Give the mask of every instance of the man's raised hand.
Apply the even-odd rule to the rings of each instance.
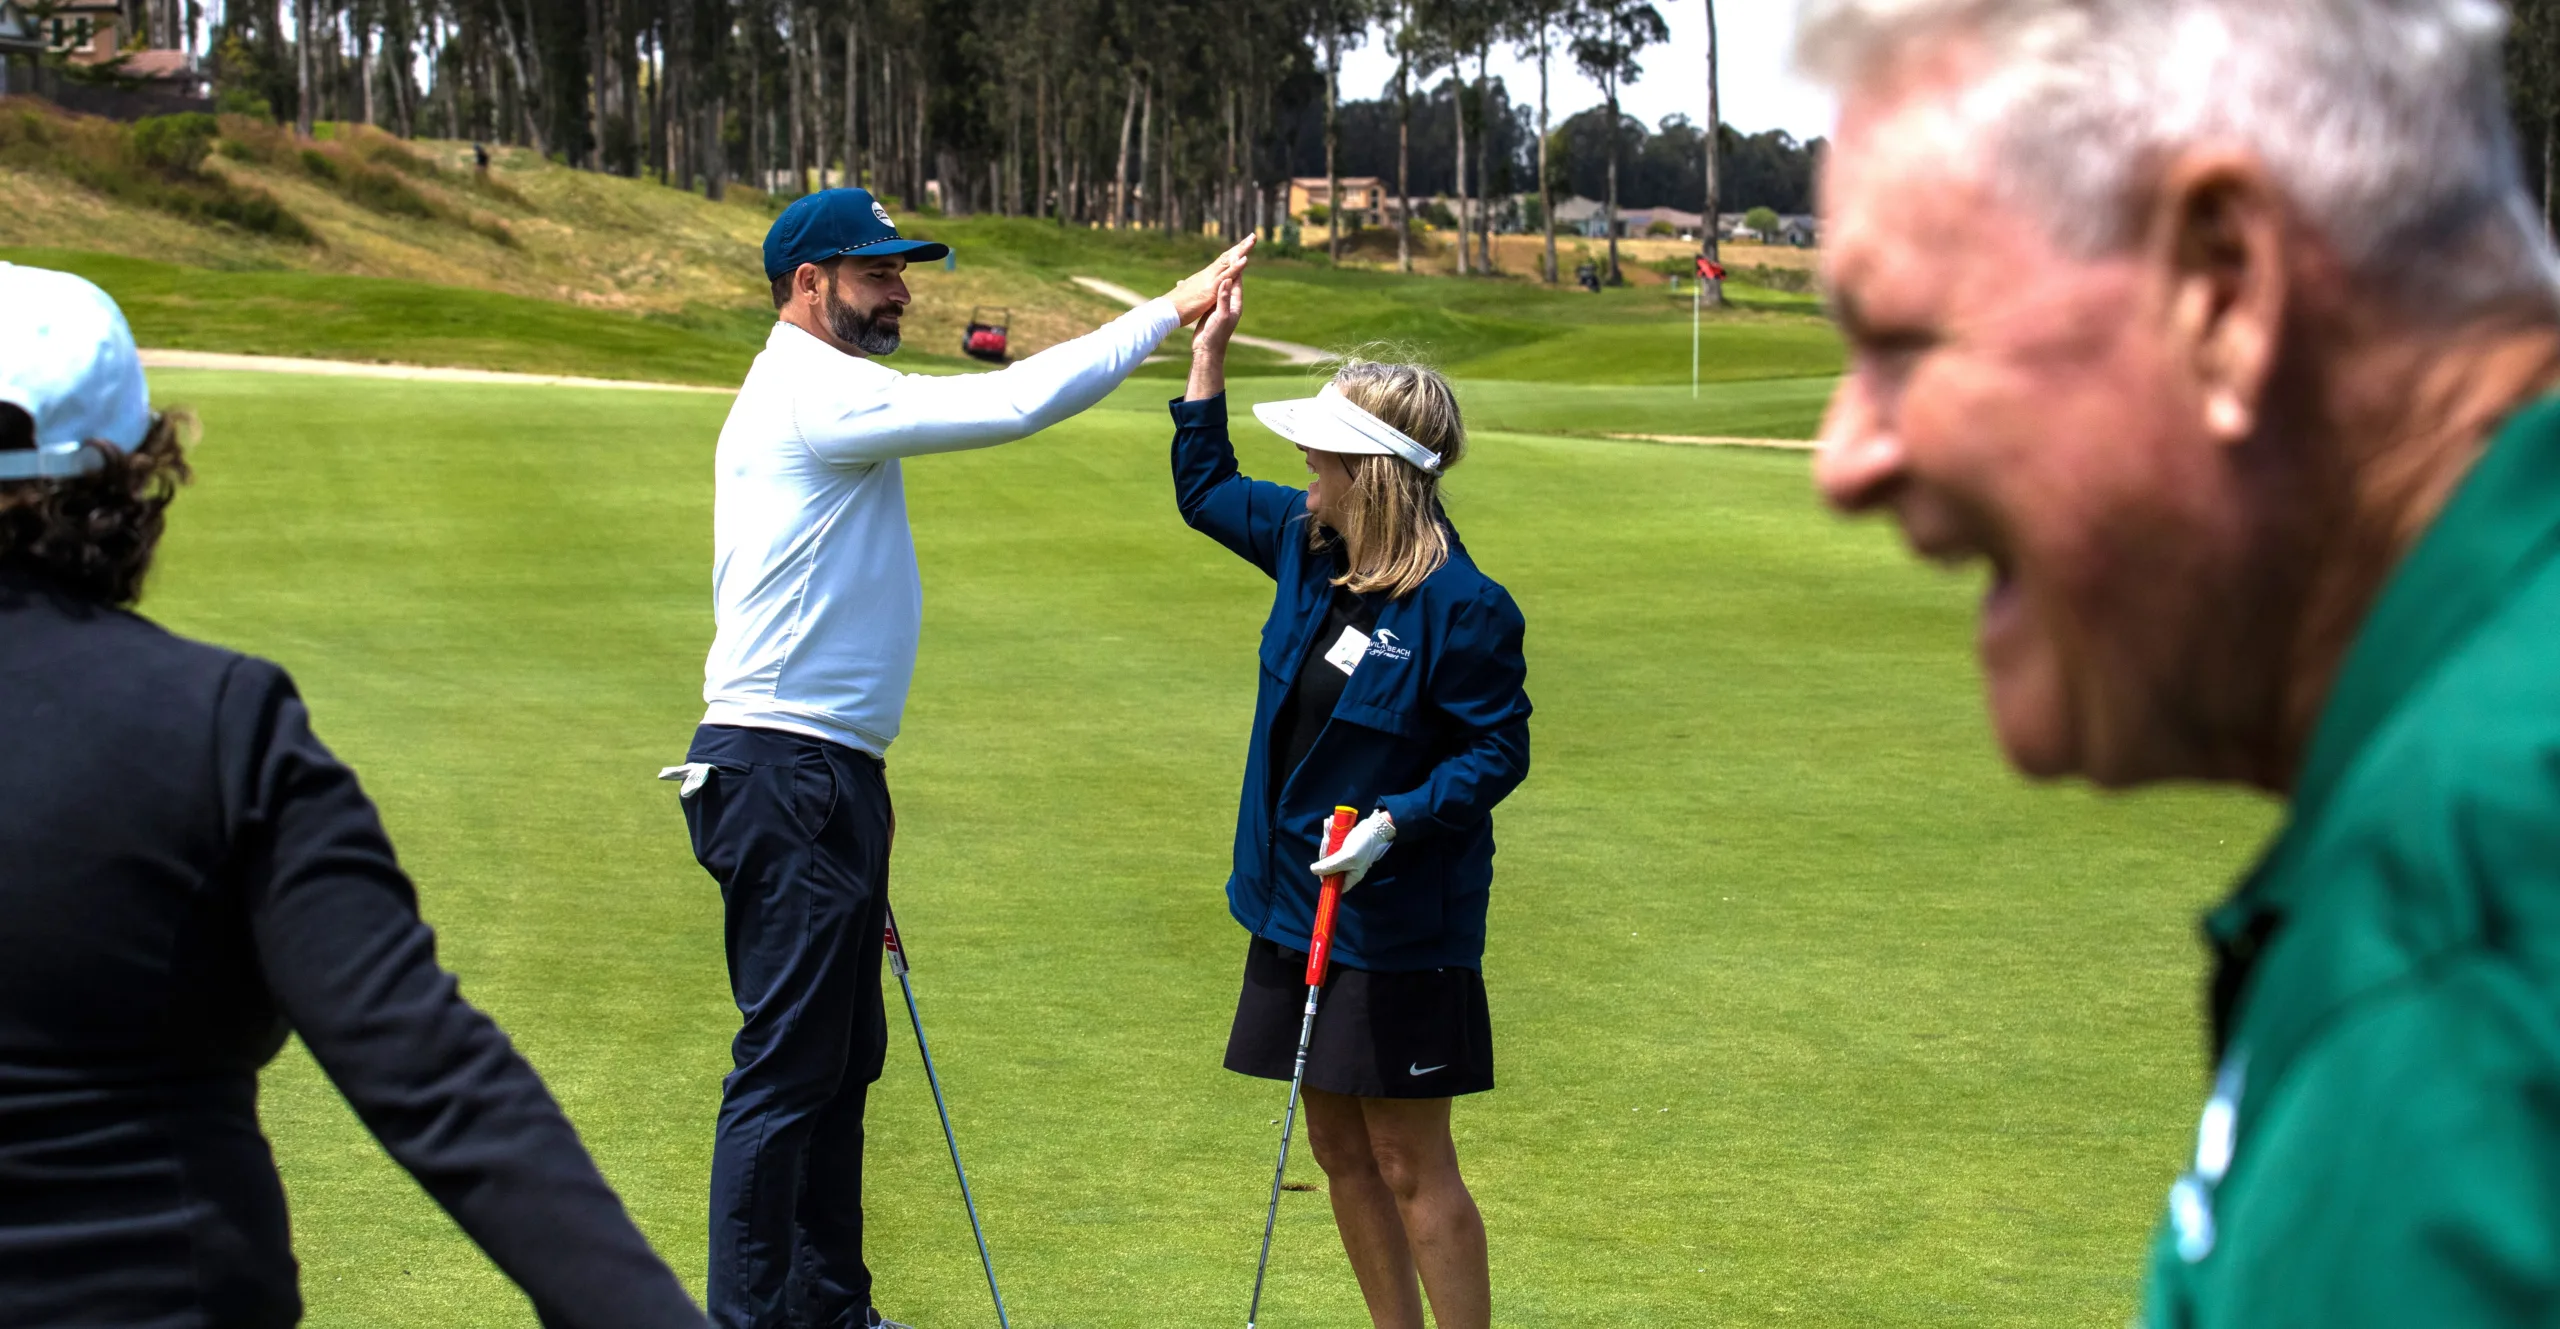
[[[1200,319],[1215,304],[1219,286],[1242,272],[1258,237],[1251,234],[1224,252],[1204,268],[1179,282],[1169,294],[1182,324],[1189,325]]]

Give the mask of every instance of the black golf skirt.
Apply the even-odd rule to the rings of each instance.
[[[1495,1085],[1488,1005],[1480,971],[1455,967],[1395,973],[1351,969],[1338,963],[1330,965],[1309,1050],[1305,1086],[1337,1094],[1371,1098],[1432,1099],[1484,1092]],[[1233,1072],[1282,1081],[1291,1079],[1305,1005],[1305,953],[1256,936],[1249,941],[1243,985],[1223,1064]]]

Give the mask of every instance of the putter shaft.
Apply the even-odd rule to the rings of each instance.
[[[888,953],[891,967],[900,984],[918,1044],[920,1056],[941,1124],[999,1322],[1000,1329],[1010,1329],[1009,1319],[992,1265],[992,1260],[957,1147],[956,1137],[926,1039],[909,974],[909,967],[893,915],[887,921]]]

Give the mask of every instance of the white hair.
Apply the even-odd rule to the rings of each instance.
[[[1992,187],[2042,220],[2059,242],[2081,253],[2109,252],[2135,240],[2151,172],[2181,146],[2215,140],[2248,148],[2357,275],[2425,307],[2453,313],[2525,295],[2549,301],[2560,284],[2539,211],[2528,201],[2504,98],[2501,47],[2507,13],[2495,0],[1800,0],[1796,60],[1804,71],[1846,93],[1907,70],[1913,60],[1951,54],[1982,67],[1963,94],[1967,111],[1994,135]]]

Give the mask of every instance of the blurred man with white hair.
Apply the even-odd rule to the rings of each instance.
[[[2560,1322],[2560,402],[2560,312],[2548,239],[2524,193],[2501,89],[2502,9],[2479,0],[1805,0],[1798,62],[1841,92],[1840,126],[1825,172],[1829,288],[1853,358],[1825,426],[1817,479],[1840,509],[1891,512],[1923,557],[1989,563],[1979,642],[1999,741],[2022,771],[2119,787],[2190,778],[2254,785],[2288,800],[2289,821],[2261,863],[2209,919],[2214,1076],[2191,1167],[2175,1182],[2147,1290],[2151,1326],[2519,1325]]]

